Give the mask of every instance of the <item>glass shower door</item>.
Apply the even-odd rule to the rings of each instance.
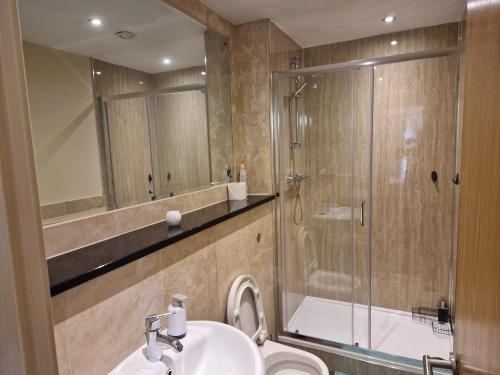
[[[368,247],[368,188],[369,153],[364,151],[357,156],[357,151],[366,148],[357,145],[358,140],[370,143],[371,115],[371,69],[359,71],[348,70],[281,80],[275,86],[275,121],[279,122],[280,148],[280,170],[288,182],[281,182],[281,232],[284,271],[283,318],[285,331],[306,336],[339,343],[368,347],[368,300],[369,296]],[[292,92],[305,85],[297,96]]]
[[[120,98],[107,101],[103,109],[106,120],[106,127],[108,154],[107,158],[108,170],[108,184],[112,188],[111,200],[114,208],[120,208],[150,201],[154,195],[152,181],[153,174],[150,144],[150,128],[148,112],[148,106],[146,97],[136,97],[134,98]]]

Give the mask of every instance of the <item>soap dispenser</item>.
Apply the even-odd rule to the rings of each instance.
[[[241,164],[240,169],[240,182],[248,183],[247,182],[247,172],[245,168],[244,164]]]
[[[174,294],[172,297],[172,303],[168,307],[168,313],[171,313],[168,317],[167,326],[167,334],[172,337],[178,339],[185,337],[186,333],[186,304],[187,296],[180,294]]]

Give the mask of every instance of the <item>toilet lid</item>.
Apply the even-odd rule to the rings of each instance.
[[[261,292],[255,279],[249,275],[241,275],[233,282],[228,299],[227,312],[228,323],[241,330],[259,345],[262,345],[267,337],[267,326],[263,306]]]

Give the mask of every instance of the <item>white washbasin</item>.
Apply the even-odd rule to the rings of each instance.
[[[177,353],[171,348],[164,348],[162,359],[158,362],[152,363],[147,358],[146,344],[139,348],[128,357],[109,374],[114,375],[209,375],[213,374],[222,375],[265,375],[265,367],[262,355],[253,341],[241,331],[229,325],[210,321],[188,321],[187,326],[187,336],[181,340],[184,347],[183,352]]]

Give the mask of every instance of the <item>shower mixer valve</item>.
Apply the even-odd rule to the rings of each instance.
[[[296,174],[294,175],[290,175],[286,176],[286,182],[290,183],[299,182],[307,178],[309,176],[305,175],[300,175]]]

